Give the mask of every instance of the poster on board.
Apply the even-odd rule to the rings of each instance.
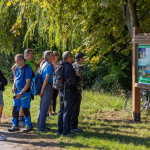
[[[150,45],[138,45],[138,82],[141,83],[150,84]]]

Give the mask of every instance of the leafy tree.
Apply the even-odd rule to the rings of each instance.
[[[86,72],[85,74],[87,78],[89,77],[96,79],[100,78],[103,83],[103,88],[113,84],[120,83],[122,87],[124,83],[121,82],[123,77],[128,81],[130,81],[128,76],[124,73],[129,72],[131,75],[131,46],[130,42],[132,37],[132,27],[140,26],[143,32],[149,32],[149,2],[145,0],[95,0],[23,0],[8,0],[4,1],[0,0],[0,26],[2,27],[0,30],[0,47],[4,50],[14,53],[15,48],[15,53],[22,52],[25,47],[33,47],[36,51],[38,56],[46,49],[58,49],[60,54],[66,50],[72,51],[74,54],[80,51],[82,51],[87,54],[86,62],[86,66],[90,67],[92,71]],[[98,76],[94,76],[96,72]],[[101,71],[105,71],[102,74]]]

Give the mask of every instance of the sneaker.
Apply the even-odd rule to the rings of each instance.
[[[28,132],[32,130],[32,127],[30,127],[26,125],[24,129],[23,128],[23,132]]]
[[[0,141],[6,140],[8,138],[6,136],[2,135],[0,135]]]
[[[52,113],[53,116],[57,115],[57,113],[53,112]]]
[[[57,131],[57,136],[59,136],[63,133],[58,132]]]
[[[44,130],[40,130],[39,132],[47,132],[52,130],[48,127],[45,127]]]
[[[82,129],[74,128],[75,129],[71,129],[71,131],[78,132],[83,132],[83,130]]]
[[[25,118],[23,117],[19,117],[19,126],[25,126]]]
[[[20,120],[19,122],[19,126],[25,126],[25,121]]]
[[[54,120],[48,115],[47,115],[46,120]]]
[[[67,133],[69,134],[64,134],[66,135],[62,134],[63,137],[68,137],[66,136],[70,137],[69,136],[71,137],[75,135],[74,133]]]
[[[14,125],[9,129],[8,130],[9,132],[20,131],[20,128],[15,125]]]

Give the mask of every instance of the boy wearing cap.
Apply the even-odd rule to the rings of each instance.
[[[83,131],[82,129],[78,129],[78,118],[80,110],[80,106],[82,97],[81,92],[82,94],[82,87],[81,89],[82,83],[82,75],[83,69],[82,64],[84,61],[84,56],[86,56],[82,53],[77,53],[75,56],[75,61],[72,65],[75,70],[76,74],[76,82],[77,82],[76,86],[77,88],[75,96],[75,103],[73,107],[73,111],[71,119],[70,127],[72,131],[78,132],[82,132]]]

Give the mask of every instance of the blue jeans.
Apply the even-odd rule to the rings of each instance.
[[[67,135],[70,131],[70,121],[72,113],[73,107],[75,100],[75,98],[74,91],[67,91],[66,89],[65,94],[65,99],[64,96],[64,90],[62,90],[62,92],[61,90],[59,94],[60,96],[60,109],[58,115],[58,128],[57,132],[64,134],[62,135]]]
[[[3,98],[3,91],[0,91],[0,105],[4,105]]]
[[[38,131],[43,131],[45,129],[46,125],[46,121],[47,113],[49,106],[51,102],[52,92],[52,84],[47,84],[47,85],[44,91],[42,96],[41,97],[40,107],[38,119],[37,125],[38,129]]]

